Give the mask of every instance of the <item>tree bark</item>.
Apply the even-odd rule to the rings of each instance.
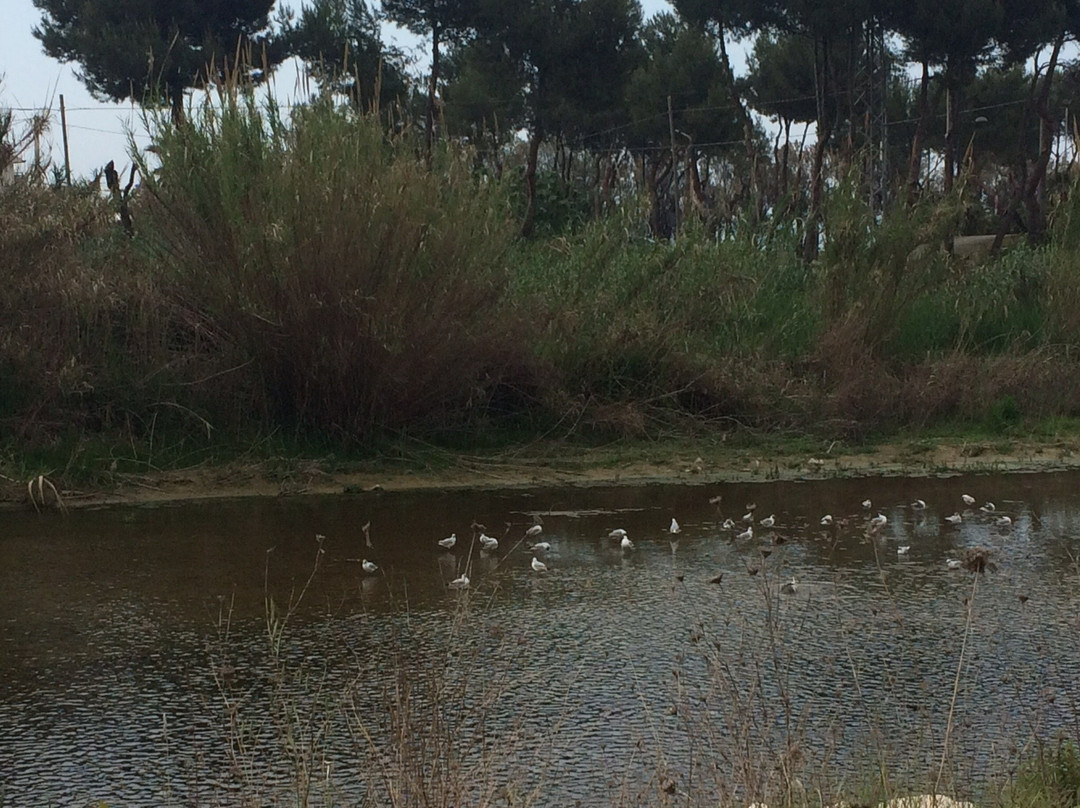
[[[183,127],[186,121],[184,105],[184,87],[181,85],[171,85],[168,89],[171,112],[171,118],[173,126],[177,128]]]
[[[929,124],[930,107],[929,102],[929,65],[925,56],[922,60],[922,73],[919,94],[919,119],[913,138],[907,171],[907,184],[906,203],[909,207],[914,204],[918,189],[921,172],[921,158],[922,142]]]
[[[725,35],[725,25],[721,16],[717,14],[717,37],[721,61],[721,67],[729,96],[738,113],[743,125],[745,145],[748,159],[753,166],[756,162],[756,152],[753,121],[747,108],[739,94],[729,56],[726,48]]]
[[[525,215],[521,227],[521,237],[528,238],[533,234],[535,226],[536,204],[536,177],[539,147],[542,139],[539,127],[535,127],[530,139],[525,173],[526,197],[527,205]]]
[[[815,40],[815,75],[818,115],[815,150],[812,170],[809,207],[803,241],[803,259],[807,262],[813,261],[818,256],[821,212],[823,197],[823,179],[824,156],[832,131],[832,123],[829,119],[827,106],[829,65],[828,60],[829,43],[827,36]]]
[[[430,164],[434,139],[436,93],[440,67],[440,27],[437,22],[432,21],[432,59],[428,90],[428,96],[426,108],[425,147],[425,152],[428,163]]]
[[[1045,219],[1038,197],[1039,191],[1045,177],[1051,155],[1053,139],[1049,133],[1056,124],[1048,105],[1049,95],[1061,48],[1064,43],[1065,33],[1061,33],[1055,41],[1045,74],[1032,101],[1032,105],[1040,118],[1040,150],[1039,155],[1029,175],[1021,184],[1021,189],[1001,218],[991,252],[994,256],[1000,251],[1009,222],[1023,203],[1029,213],[1027,225],[1029,240],[1034,240],[1042,236],[1045,229]]]

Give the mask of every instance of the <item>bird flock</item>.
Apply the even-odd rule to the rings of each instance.
[[[720,526],[722,531],[730,532],[736,544],[753,541],[756,527],[770,532],[764,537],[774,545],[784,543],[783,531],[774,512],[760,519],[756,517],[757,505],[749,502],[741,519],[725,518]],[[945,524],[952,527],[961,525],[968,519],[980,519],[1002,529],[1008,529],[1014,524],[1011,516],[998,512],[994,502],[987,501],[975,510],[976,499],[965,492],[960,499],[963,507],[942,518]],[[552,543],[541,538],[544,530],[542,520],[536,515],[533,524],[526,529],[511,551],[521,547],[531,554],[530,568],[534,574],[542,575],[549,572],[549,554],[552,550]],[[474,522],[465,570],[447,583],[449,589],[464,590],[471,586],[469,572],[473,546],[478,545],[482,555],[490,558],[500,548],[500,540],[488,534],[484,526]],[[889,520],[883,511],[874,511],[872,500],[866,499],[861,504],[864,514],[861,518],[867,539],[880,537]],[[607,538],[626,556],[637,549],[625,528],[617,527],[607,532]],[[818,519],[819,526],[832,533],[854,521],[858,523],[860,517],[840,517],[827,512]],[[677,551],[683,529],[676,518],[672,517],[667,532],[673,556]],[[454,553],[459,541],[457,532],[435,541],[436,548],[448,554]],[[367,576],[381,574],[380,566],[364,557],[361,569]],[[782,594],[796,594],[799,589],[798,580],[792,578],[779,586]],[[916,513],[926,512],[929,505],[922,499],[916,499],[906,506]],[[966,563],[960,559],[948,558],[945,565],[949,569],[962,569]],[[910,544],[897,544],[896,556],[907,556],[912,549]],[[372,548],[368,523],[363,528],[367,547]],[[722,496],[709,498],[710,504],[722,507]],[[759,549],[764,559],[773,551],[765,546]],[[710,579],[710,583],[720,583],[723,576],[722,572]],[[504,542],[510,537],[512,525],[508,522]],[[749,567],[751,576],[759,570]]]

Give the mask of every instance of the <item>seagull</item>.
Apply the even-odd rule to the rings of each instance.
[[[619,539],[627,537],[627,530],[620,528],[616,528],[609,533],[609,538]]]
[[[730,530],[735,527],[735,523],[733,519],[727,517],[722,525],[722,529],[726,530]]]
[[[630,551],[634,549],[634,545],[627,535],[622,535],[620,544],[621,548],[625,552]]]
[[[947,558],[946,561],[946,567],[951,570],[957,570],[963,568],[963,561],[959,559]]]
[[[546,541],[542,542],[531,545],[530,550],[535,553],[538,552],[545,552],[551,550],[551,544]]]
[[[897,547],[897,555],[907,555],[911,549],[910,545],[901,545]]]
[[[499,544],[498,540],[483,533],[481,533],[479,537],[479,542],[483,550],[492,551],[498,548]]]
[[[870,525],[873,527],[879,528],[883,526],[887,523],[887,517],[883,514],[879,512],[877,515],[870,519]]]
[[[980,510],[985,513],[992,513],[996,510],[995,506],[993,502],[988,501],[984,505],[980,507]]]
[[[763,527],[770,528],[774,526],[775,522],[774,514],[770,514],[769,516],[759,521]]]
[[[945,517],[945,521],[951,524],[956,525],[962,523],[962,517],[958,511],[954,513]]]
[[[999,527],[1007,527],[1012,525],[1012,520],[1008,515],[1003,515],[995,520],[995,525]]]
[[[457,589],[467,589],[470,584],[470,578],[465,574],[463,574],[457,578],[456,578],[449,583],[449,587]]]
[[[798,586],[797,580],[793,577],[790,581],[786,582],[781,586],[780,591],[784,594],[794,594],[797,592]]]
[[[741,541],[753,539],[753,529],[751,524],[742,532],[737,535],[736,539]]]
[[[826,514],[821,518],[820,523],[823,526],[829,526],[833,525],[834,521],[832,514]]]
[[[708,500],[709,504],[720,505],[722,501],[722,495],[716,495]]]
[[[872,504],[871,499],[867,498],[861,503],[863,508],[867,510],[871,510]]]
[[[911,503],[911,508],[917,510],[922,510],[926,508],[926,504],[924,500],[920,499],[916,499],[915,501]]]
[[[543,562],[539,561],[535,556],[532,558],[531,565],[532,569],[536,572],[547,572],[547,565]]]
[[[365,559],[362,562],[362,568],[365,573],[370,574],[374,574],[378,571],[378,567],[375,563]]]
[[[681,527],[675,518],[672,518],[669,530],[670,533],[675,534],[679,533],[681,531]]]
[[[976,501],[975,498],[966,493],[961,495],[961,498],[965,505],[970,506],[974,505]]]
[[[455,545],[457,540],[456,533],[452,533],[449,537],[439,540],[438,543],[439,546],[445,549],[452,549]]]
[[[537,536],[541,534],[543,529],[541,524],[537,523],[528,528],[525,533],[526,537],[533,537]]]
[[[753,511],[751,510],[743,515],[742,520],[745,523],[753,523]]]

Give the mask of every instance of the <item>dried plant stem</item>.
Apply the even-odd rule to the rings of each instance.
[[[979,577],[978,573],[973,573],[971,592],[967,602],[967,612],[963,639],[956,671],[942,746],[942,753],[934,785],[933,794],[938,795],[947,759],[951,733],[954,724],[955,710],[966,654],[966,650],[972,627],[976,592]]]

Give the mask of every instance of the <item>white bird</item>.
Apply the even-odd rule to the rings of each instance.
[[[826,514],[821,518],[820,523],[823,526],[831,526],[834,522],[833,516],[830,514]]]
[[[995,525],[1001,527],[1007,527],[1012,525],[1012,520],[1008,515],[1003,515],[995,520]]]
[[[961,498],[965,505],[970,506],[974,505],[976,501],[975,498],[966,493],[961,495]]]
[[[375,563],[365,559],[362,562],[362,568],[365,573],[370,574],[374,574],[378,571],[378,567]]]
[[[530,550],[534,552],[545,552],[551,550],[551,544],[546,541],[542,542],[531,545]]]
[[[619,539],[623,538],[627,536],[627,530],[620,528],[616,528],[608,534],[610,538]]]
[[[722,529],[726,530],[730,530],[735,527],[735,523],[733,519],[727,517],[722,525]]]
[[[870,510],[872,506],[872,501],[868,498],[861,503],[863,508],[867,510]]]
[[[947,558],[946,561],[946,567],[951,570],[956,570],[961,569],[963,565],[963,561],[959,559]]]
[[[873,527],[879,528],[887,524],[887,517],[883,514],[879,512],[877,515],[870,519],[870,525]]]
[[[797,580],[793,577],[790,581],[784,583],[781,587],[780,591],[785,594],[794,594],[797,592],[798,586]]]
[[[439,540],[438,543],[439,546],[445,549],[450,549],[454,547],[457,540],[456,533],[452,533],[449,537]]]
[[[924,500],[920,499],[916,499],[911,505],[912,509],[918,510],[922,510],[926,508],[926,504]]]
[[[749,540],[753,538],[753,530],[752,525],[745,528],[747,529],[740,533],[736,537],[736,539],[742,541]]]
[[[962,523],[962,517],[958,511],[954,513],[945,517],[945,521],[949,523],[954,525]]]
[[[754,515],[753,516],[753,511],[749,511],[743,515],[742,520],[745,523],[752,523]]]
[[[537,523],[528,528],[525,533],[526,537],[534,537],[541,534],[543,529],[541,524]]]
[[[621,539],[620,546],[623,551],[630,551],[634,549],[634,545],[627,535],[623,535]]]
[[[537,572],[547,572],[547,565],[539,560],[534,556],[532,559],[531,564],[532,569]]]
[[[904,555],[908,554],[911,548],[910,545],[901,545],[897,547],[897,555]]]
[[[769,516],[759,521],[763,527],[770,528],[774,526],[775,522],[774,514],[770,514]]]
[[[681,527],[675,518],[672,518],[669,530],[670,533],[675,534],[679,533],[681,531]]]
[[[457,578],[456,578],[449,583],[449,587],[457,589],[465,589],[469,587],[470,583],[470,578],[465,574],[463,574]]]
[[[481,533],[479,537],[479,542],[483,550],[492,551],[498,548],[499,544],[498,540],[483,533]]]
[[[993,502],[988,501],[984,505],[980,507],[980,510],[985,513],[993,513],[996,509],[996,508]]]

